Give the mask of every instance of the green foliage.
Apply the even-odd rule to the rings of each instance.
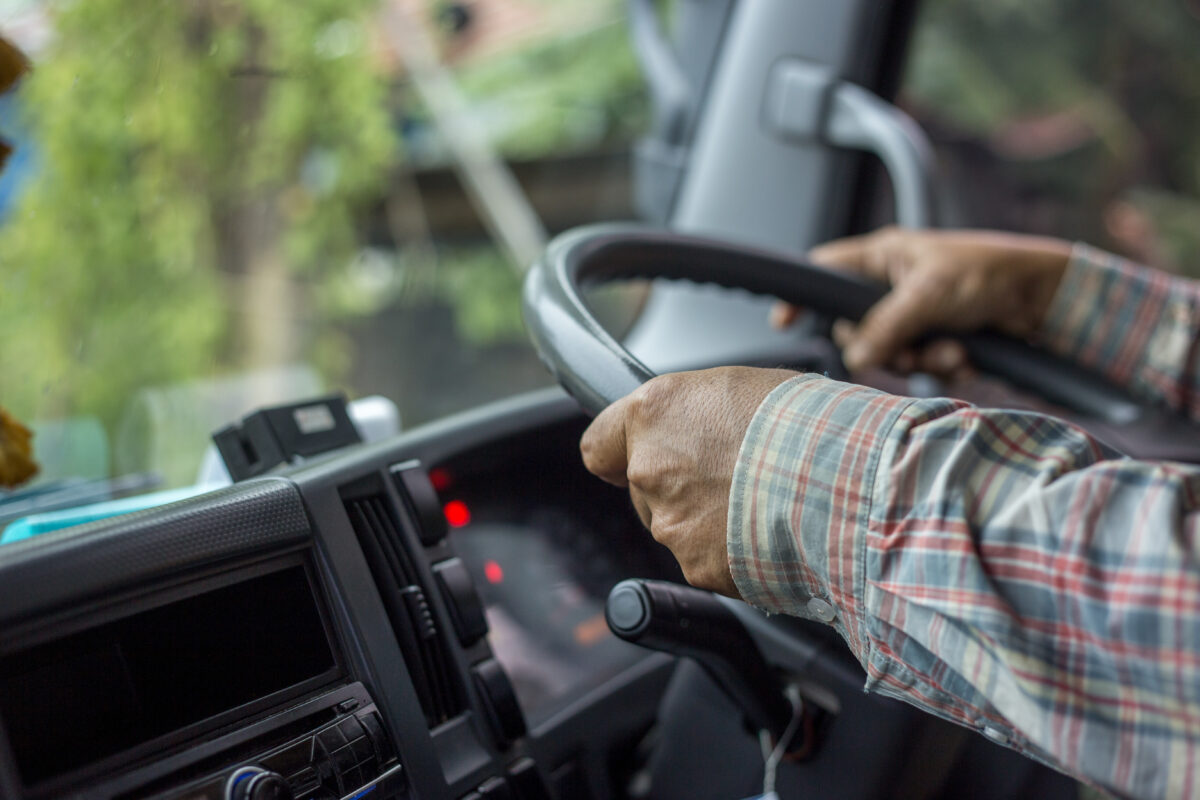
[[[435,294],[453,303],[457,330],[466,341],[477,344],[524,339],[524,329],[520,309],[521,281],[502,254],[492,246],[447,252],[439,266],[439,276],[435,286]]]
[[[1104,241],[1103,215],[1113,203],[1127,203],[1149,214],[1175,266],[1200,276],[1200,230],[1178,223],[1178,208],[1195,208],[1200,192],[1200,117],[1194,112],[1200,99],[1200,21],[1195,4],[1168,0],[1136,4],[1114,0],[926,0],[912,47],[904,91],[919,111],[932,114],[967,138],[988,141],[1012,122],[1055,112],[1069,112],[1093,129],[1096,141],[1089,148],[1060,157],[1055,156],[1024,166],[1035,185],[1051,188],[1065,206],[1076,210],[1077,229],[1052,232]]]
[[[579,150],[609,142],[629,142],[644,128],[649,110],[643,81],[624,21],[615,20],[590,30],[474,63],[461,70],[459,77],[464,91],[476,101],[477,115],[494,131],[499,149],[510,158],[530,158],[553,152]]]
[[[479,119],[487,125],[497,148],[508,159],[525,159],[604,146],[627,146],[644,127],[649,112],[644,82],[630,43],[627,25],[613,13],[614,19],[570,36],[542,42],[468,64],[457,76]],[[436,263],[406,265],[402,302],[413,304],[434,296],[453,305],[457,330],[465,341],[475,346],[522,340],[525,336],[520,305],[520,280],[504,257],[492,246],[449,248],[438,254]]]
[[[246,280],[265,263],[282,264],[285,271],[314,273],[349,258],[356,248],[352,216],[356,202],[378,189],[394,148],[383,83],[369,64],[366,19],[372,0],[319,0],[297,4],[279,0],[77,0],[52,7],[55,41],[21,89],[21,99],[39,159],[38,173],[0,234],[0,368],[4,402],[25,417],[98,416],[111,427],[134,388],[220,371],[244,362],[238,319],[231,311]]]

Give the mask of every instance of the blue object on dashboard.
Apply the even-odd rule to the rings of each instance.
[[[159,506],[185,499],[219,488],[217,485],[195,485],[190,487],[154,492],[67,509],[30,515],[14,521],[0,532],[0,546],[42,534],[82,524]]]

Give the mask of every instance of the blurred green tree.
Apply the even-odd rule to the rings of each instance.
[[[384,81],[371,62],[368,19],[374,0],[241,0],[80,0],[51,6],[55,40],[19,91],[24,115],[38,154],[38,173],[0,233],[0,383],[6,404],[25,417],[50,418],[88,414],[112,425],[133,389],[223,370],[292,362],[304,355],[306,344],[293,322],[317,311],[306,287],[319,285],[323,272],[346,263],[358,249],[353,221],[357,203],[378,193],[395,150]]]
[[[1037,215],[1045,233],[1082,238],[1200,277],[1200,116],[1196,115],[1200,98],[1200,6],[1183,0],[1130,3],[1119,0],[925,0],[914,40],[905,85],[906,97],[923,121],[949,129],[953,137],[981,144],[993,160],[1002,161],[1004,173],[1024,188],[1026,202],[1049,200],[1051,206]],[[1136,212],[1135,230],[1148,222],[1153,231],[1119,235],[1128,225],[1130,209]],[[1004,224],[1013,218],[998,210],[998,219],[970,220],[972,224]],[[1058,148],[1035,145],[1055,138],[1075,144]],[[1013,152],[1017,138],[1023,139],[1025,152]],[[1129,239],[1153,240],[1141,248]]]

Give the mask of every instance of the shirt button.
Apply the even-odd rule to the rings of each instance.
[[[1009,745],[1009,738],[1003,730],[992,726],[985,726],[982,730],[983,735],[1000,745]]]
[[[812,597],[807,603],[807,610],[812,616],[821,621],[827,623],[831,623],[836,617],[836,610],[831,604],[817,597]]]

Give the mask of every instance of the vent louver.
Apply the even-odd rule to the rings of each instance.
[[[379,483],[373,491],[343,492],[343,502],[384,604],[397,641],[402,651],[428,723],[431,728],[449,719],[464,710],[445,644],[418,578],[412,556],[406,547],[390,504]]]

